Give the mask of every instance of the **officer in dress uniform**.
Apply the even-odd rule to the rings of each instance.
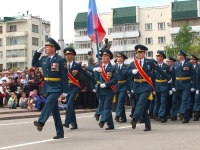
[[[200,97],[199,93],[200,87],[200,67],[199,62],[196,67],[198,67],[196,75],[196,89],[195,102],[193,110],[194,112],[194,120],[192,121],[199,121],[200,115]]]
[[[151,130],[151,126],[149,117],[147,111],[146,104],[147,100],[151,94],[153,85],[152,80],[152,70],[156,70],[158,72],[167,79],[170,84],[171,80],[170,76],[163,71],[152,59],[149,59],[145,58],[145,53],[148,49],[148,48],[142,45],[137,45],[136,44],[135,49],[137,53],[137,60],[134,60],[134,62],[131,62],[130,66],[128,68],[131,74],[132,73],[134,76],[134,87],[135,97],[138,101],[134,112],[132,118],[131,124],[133,129],[137,128],[136,127],[136,125],[141,115],[143,116],[145,127],[144,131],[149,131]]]
[[[169,91],[169,83],[167,81],[166,77],[165,77],[155,70],[154,72],[154,76],[155,82],[154,81],[155,91],[155,99],[154,116],[155,116],[159,117],[155,120],[157,121],[161,121],[161,123],[163,123],[167,122],[166,108],[167,104],[167,98]],[[169,71],[170,67],[163,62],[165,58],[166,60],[166,56],[163,51],[158,50],[157,53],[156,58],[157,56],[157,61],[159,66],[165,73],[169,74]]]
[[[177,58],[178,61],[175,63],[172,69],[172,78],[173,82],[172,87],[172,91],[177,93],[177,99],[182,102],[181,103],[179,111],[179,114],[180,120],[183,120],[182,124],[183,123],[189,123],[190,118],[189,113],[188,107],[189,103],[189,96],[191,91],[195,91],[195,71],[192,66],[192,64],[188,61],[186,61],[186,58],[187,54],[181,50],[180,49]]]
[[[103,128],[105,123],[107,122],[108,128],[104,129],[107,130],[112,130],[114,129],[114,125],[112,117],[112,103],[115,93],[115,86],[114,86],[117,82],[117,76],[115,67],[112,66],[110,62],[110,61],[113,57],[113,55],[111,51],[107,49],[103,50],[101,50],[102,63],[100,67],[96,67],[92,70],[97,73],[95,77],[97,81],[98,84],[96,88],[96,92],[98,93],[100,104],[104,105],[103,106],[103,109],[100,120],[99,124],[100,128]],[[101,75],[102,79],[103,82],[99,81]]]
[[[82,75],[86,76],[95,86],[96,82],[95,79],[85,70],[82,69],[81,65],[73,61],[74,57],[76,54],[75,50],[73,48],[69,47],[68,47],[63,50],[65,51],[63,51],[67,61],[68,73],[68,78],[69,82],[68,87],[67,104],[66,114],[65,118],[65,122],[63,125],[64,127],[69,128],[70,123],[72,127],[70,128],[71,130],[78,129],[78,125],[77,125],[75,113],[74,106],[75,101],[79,93],[79,88],[81,88],[79,81],[78,82],[79,76],[79,71]]]
[[[195,113],[193,122],[194,121],[199,121],[199,117],[198,113],[199,109],[198,110],[198,105],[195,105],[199,103],[195,103],[196,99],[195,101],[196,92],[194,91],[190,93],[189,106],[189,110],[190,116],[191,118],[194,110]],[[195,79],[199,77],[197,77],[197,73],[199,69],[198,65],[199,67],[198,60],[199,60],[198,57],[192,54],[190,60],[190,61],[192,64],[193,68],[195,71]],[[198,95],[197,97],[197,102],[198,100]],[[198,88],[198,85],[197,86]]]
[[[47,42],[44,47],[40,48],[39,50],[35,52],[32,62],[32,66],[37,67],[41,67],[44,75],[44,85],[42,89],[42,93],[46,95],[47,95],[47,100],[43,109],[39,117],[38,121],[34,121],[34,125],[36,126],[38,131],[42,131],[42,129],[50,115],[52,113],[54,119],[57,135],[53,138],[55,139],[64,138],[64,133],[60,116],[58,105],[58,99],[63,92],[63,94],[64,98],[67,94],[68,92],[68,82],[67,73],[66,60],[62,58],[56,54],[56,50],[60,50],[60,46],[58,44],[54,39],[50,38],[48,38]],[[44,50],[44,48],[47,55],[48,56],[42,56],[40,60],[39,58]]]
[[[172,92],[172,87],[170,83],[170,88],[168,89],[170,89],[168,97],[168,104],[167,108],[170,109],[170,113],[171,121],[176,121],[177,119],[177,103],[178,105],[177,100],[176,92]],[[172,57],[169,56],[167,60],[166,61],[169,67],[170,67],[169,72],[170,70],[170,77],[172,74],[172,68],[174,64],[177,60]]]
[[[124,63],[125,60],[128,59],[122,52],[118,52],[117,55],[117,62],[118,62],[115,66],[118,77],[118,81],[116,85],[116,101],[117,99],[116,115],[115,120],[118,122],[122,123],[123,122],[127,122],[127,120],[125,112],[124,102],[127,94],[128,80],[128,72],[127,67]],[[120,119],[122,120],[119,120]]]

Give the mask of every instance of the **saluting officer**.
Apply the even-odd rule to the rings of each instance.
[[[154,74],[155,83],[154,81],[155,90],[155,103],[154,112],[154,116],[155,116],[159,117],[155,120],[160,121],[163,123],[167,122],[166,105],[167,107],[167,98],[169,91],[169,84],[166,77],[162,75],[158,72],[155,69]],[[166,56],[163,51],[158,50],[157,53],[156,58],[157,56],[157,61],[159,66],[165,73],[169,74],[169,71],[170,67],[168,66],[163,62],[166,57]]]
[[[113,57],[113,55],[111,51],[107,49],[103,50],[101,50],[102,63],[101,63],[100,67],[97,67],[92,70],[97,72],[95,79],[96,79],[98,84],[96,88],[96,92],[98,93],[100,104],[104,105],[103,106],[103,109],[100,120],[99,124],[100,128],[103,128],[105,123],[107,122],[108,128],[104,129],[107,130],[112,130],[114,129],[114,125],[112,117],[112,103],[115,93],[115,85],[117,82],[117,76],[115,67],[112,66],[110,62],[110,61]],[[102,83],[98,80],[100,80],[100,75],[102,78]]]
[[[66,60],[62,58],[56,54],[56,50],[60,50],[61,49],[57,42],[53,39],[52,38],[48,38],[47,42],[44,47],[43,47],[36,51],[33,57],[32,64],[32,66],[37,67],[41,67],[44,75],[44,85],[42,89],[42,93],[47,95],[47,100],[43,109],[39,117],[38,121],[34,121],[34,125],[36,126],[38,131],[42,131],[42,129],[50,115],[52,113],[54,119],[57,135],[53,138],[55,139],[64,138],[64,133],[60,116],[58,105],[58,99],[63,92],[63,96],[66,96],[68,92],[68,80],[67,75]],[[43,56],[41,57],[43,58],[39,59],[44,49],[47,56]]]
[[[118,62],[115,67],[116,67],[116,71],[118,76],[118,81],[116,85],[116,98],[117,102],[116,111],[116,115],[115,119],[116,121],[121,123],[123,122],[127,122],[127,120],[125,112],[124,102],[127,94],[128,82],[128,72],[127,67],[124,63],[125,60],[128,59],[126,55],[125,56],[122,52],[118,52],[117,55],[117,62]],[[119,120],[120,119],[122,120]]]
[[[150,95],[152,91],[153,86],[152,79],[152,71],[155,70],[161,74],[162,75],[169,81],[167,82],[171,82],[171,80],[170,76],[163,71],[152,59],[146,59],[145,57],[145,53],[148,49],[148,48],[142,45],[136,45],[135,48],[137,55],[138,58],[132,62],[131,63],[128,69],[130,69],[130,71],[134,76],[134,87],[135,97],[138,101],[133,115],[132,118],[131,124],[133,129],[137,128],[136,127],[136,125],[141,115],[142,115],[145,123],[145,127],[144,131],[149,131],[151,130],[151,126],[149,117],[147,111],[146,104],[147,100]]]
[[[78,82],[79,76],[79,72],[83,75],[87,77],[87,78],[91,80],[91,81],[95,86],[96,82],[95,79],[85,70],[82,69],[81,65],[73,61],[76,54],[75,50],[73,48],[69,47],[65,48],[63,52],[64,52],[67,61],[68,75],[68,88],[67,103],[67,107],[66,111],[65,122],[63,125],[64,127],[69,128],[70,123],[72,127],[71,126],[70,130],[78,129],[78,125],[77,125],[75,113],[74,106],[75,101],[79,93],[79,88],[81,88],[79,81]],[[67,77],[66,75],[65,79]]]
[[[193,68],[191,63],[188,61],[186,61],[186,58],[187,54],[181,50],[180,49],[177,58],[178,61],[175,63],[172,69],[172,76],[173,82],[172,87],[173,85],[172,91],[177,93],[177,97],[180,102],[181,100],[181,104],[180,108],[179,113],[180,120],[183,120],[182,124],[183,123],[189,123],[190,117],[188,108],[189,100],[189,96],[191,91],[195,91],[195,72]],[[183,119],[184,117],[184,121]]]

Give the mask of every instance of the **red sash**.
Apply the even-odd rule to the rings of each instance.
[[[105,69],[106,68],[102,67],[102,63],[101,62],[100,66],[102,69],[102,73],[101,74],[103,78],[106,82],[109,82],[110,80],[107,76],[105,70]],[[113,91],[115,92],[115,87],[116,86],[112,85],[110,86]]]
[[[73,77],[69,71],[68,72],[68,79],[74,83],[72,84],[74,84],[80,88],[81,88],[81,87],[78,81]]]
[[[135,59],[134,63],[136,67],[138,70],[138,71],[140,74],[148,83],[152,88],[154,90],[153,82],[152,82],[150,78],[149,80],[149,77],[147,75],[141,67],[137,59],[136,61]]]

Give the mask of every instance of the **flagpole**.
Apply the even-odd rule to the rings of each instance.
[[[98,34],[96,30],[95,29],[96,42],[96,46],[98,59],[98,65],[100,68],[100,60],[99,51],[98,38]],[[100,81],[102,84],[102,76],[100,74]]]

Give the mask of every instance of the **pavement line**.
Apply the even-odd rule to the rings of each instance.
[[[13,148],[25,146],[30,145],[42,143],[53,141],[58,139],[49,139],[47,140],[39,141],[27,143],[15,145],[12,146],[2,147],[0,149],[1,150]],[[69,137],[65,137],[63,138],[67,138]]]
[[[116,129],[120,129],[129,128],[133,126],[123,126],[125,127],[120,127]],[[142,125],[135,125],[138,127],[139,126],[143,126],[145,124],[140,124]]]
[[[24,122],[14,123],[4,124],[0,124],[0,126],[4,126],[13,125],[17,125],[24,124],[33,123],[33,121],[28,121],[30,122]],[[78,119],[85,118],[94,117],[92,116],[81,116],[79,117],[75,117]],[[48,119],[50,120],[46,120],[49,121],[53,121],[53,119]],[[66,118],[62,118],[60,119],[64,119]]]

